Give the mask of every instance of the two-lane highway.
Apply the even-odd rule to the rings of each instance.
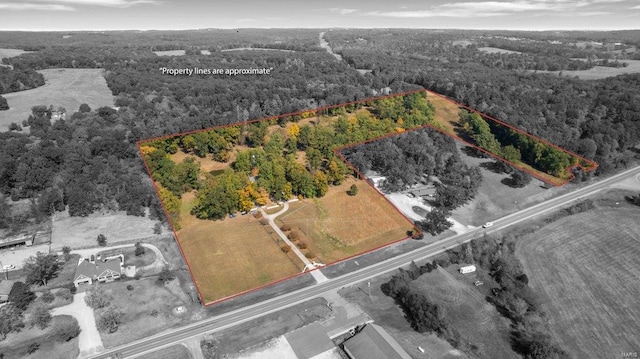
[[[538,204],[512,214],[493,221],[494,225],[489,229],[478,228],[468,232],[450,237],[437,242],[397,256],[327,281],[213,317],[182,327],[170,329],[162,333],[115,348],[93,356],[91,358],[106,358],[118,352],[122,358],[131,358],[172,345],[207,332],[222,330],[265,315],[303,302],[322,295],[327,292],[367,280],[392,271],[408,264],[412,261],[418,261],[427,259],[445,250],[476,238],[481,234],[495,232],[533,217],[548,213],[560,207],[566,206],[577,200],[601,191],[612,184],[635,176],[640,175],[640,167],[636,167],[616,175]]]

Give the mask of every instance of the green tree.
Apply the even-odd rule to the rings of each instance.
[[[158,282],[163,285],[172,280],[176,278],[176,274],[172,271],[168,265],[165,265],[161,271],[158,276]]]
[[[314,172],[313,178],[313,182],[315,189],[315,195],[318,197],[322,197],[327,193],[328,189],[328,183],[326,174],[322,171],[319,170]]]
[[[107,238],[103,234],[99,234],[97,238],[97,241],[98,245],[103,247],[107,245]]]
[[[94,284],[91,288],[87,290],[84,298],[85,302],[90,308],[95,309],[100,309],[106,307],[110,305],[113,299],[111,295],[106,292],[102,285],[98,284]]]
[[[435,236],[436,235],[442,233],[454,224],[447,219],[449,213],[443,209],[437,208],[432,208],[432,210],[426,215],[424,220],[418,223],[421,228],[425,231]]]
[[[30,304],[35,300],[36,296],[30,289],[28,285],[20,281],[16,281],[13,285],[8,296],[8,301],[16,308],[21,311],[25,311]]]
[[[63,246],[62,250],[63,254],[64,260],[67,261],[70,259],[71,248],[68,246]]]
[[[135,256],[141,256],[145,254],[146,250],[144,246],[143,246],[141,242],[136,242],[135,245],[135,250],[134,252]]]
[[[113,333],[117,331],[124,315],[122,311],[117,308],[113,307],[109,307],[100,314],[97,323],[97,328],[101,331],[107,333]]]
[[[47,328],[50,322],[52,317],[50,313],[48,308],[41,304],[34,307],[31,313],[31,318],[32,324],[43,330],[43,329]]]
[[[6,337],[6,335],[12,332],[18,332],[25,327],[22,316],[22,312],[12,304],[5,305],[0,308],[0,340],[4,340]]]
[[[347,193],[349,196],[353,196],[357,195],[359,190],[356,184],[352,184],[347,192]]]
[[[26,276],[26,282],[30,284],[41,284],[46,286],[49,281],[57,276],[62,267],[57,254],[53,253],[46,254],[42,252],[37,252],[36,256],[30,256],[24,263],[23,270]]]
[[[10,108],[7,101],[4,97],[0,96],[0,111],[8,110]]]

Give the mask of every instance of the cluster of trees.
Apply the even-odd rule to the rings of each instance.
[[[96,324],[99,331],[106,333],[113,333],[117,331],[125,314],[116,305],[112,305],[113,297],[105,290],[103,285],[96,284],[86,291],[85,300],[86,304],[97,312],[97,319]]]
[[[578,163],[578,159],[565,152],[529,136],[516,131],[494,121],[487,121],[480,114],[461,109],[460,114],[460,122],[467,139],[484,149],[515,164],[524,163],[559,178],[567,178],[569,167]]]
[[[628,202],[635,205],[640,206],[640,195],[636,196],[629,196],[625,197]]]
[[[308,198],[321,197],[327,192],[329,185],[339,185],[349,171],[345,164],[333,153],[334,148],[358,141],[364,141],[424,125],[432,120],[433,108],[428,104],[424,93],[414,93],[409,95],[386,98],[366,104],[351,105],[350,112],[345,108],[333,109],[332,114],[338,114],[335,120],[321,115],[311,124],[299,125],[296,117],[288,117],[293,123],[275,120],[259,122],[242,126],[234,126],[145,143],[141,148],[155,180],[162,185],[161,197],[168,202],[167,209],[171,214],[175,225],[179,215],[178,200],[182,194],[193,189],[197,189],[196,203],[191,212],[199,218],[208,219],[220,219],[230,213],[249,210],[255,205],[264,205],[270,197],[277,200],[288,199],[295,195]],[[180,150],[201,157],[209,156],[213,161],[226,162],[238,144],[249,146],[248,150],[237,151],[234,163],[222,173],[206,175],[204,180],[200,180],[198,162],[189,158],[177,164],[167,156]],[[305,164],[296,159],[304,152]],[[308,117],[315,114],[310,112],[299,117]],[[281,128],[276,127],[279,121]]]
[[[101,108],[94,111],[84,104],[79,111],[74,113],[69,120],[58,120],[52,123],[50,106],[34,106],[32,113],[24,124],[30,127],[30,134],[11,132],[0,133],[0,194],[5,198],[16,200],[27,198],[32,200],[31,217],[39,221],[56,211],[68,209],[71,216],[85,216],[99,209],[122,210],[132,215],[144,215],[146,207],[153,206],[153,215],[159,212],[154,200],[153,190],[145,174],[134,143],[139,138],[135,128],[121,124],[112,108]],[[21,222],[11,220],[12,215],[6,200],[0,200],[0,217],[5,217],[0,223],[0,227],[7,227],[10,223]]]
[[[421,332],[435,332],[454,346],[466,351],[473,350],[473,346],[461,339],[459,334],[447,325],[447,318],[438,304],[429,301],[428,296],[416,290],[410,285],[412,281],[440,266],[444,267],[454,264],[463,264],[474,263],[487,271],[497,286],[492,291],[487,300],[499,309],[500,313],[512,321],[512,348],[526,358],[569,358],[568,353],[558,345],[548,333],[548,324],[540,307],[539,300],[528,284],[528,278],[514,254],[516,244],[512,241],[500,240],[489,237],[481,239],[476,239],[446,252],[435,260],[422,266],[411,265],[408,270],[402,270],[392,277],[390,281],[382,285],[383,292],[395,299],[405,313],[407,319],[415,330]]]
[[[433,179],[434,176],[439,179],[435,197],[432,201],[434,207],[424,220],[417,223],[422,229],[435,235],[449,228],[453,224],[446,219],[452,210],[466,203],[474,197],[482,181],[482,176],[479,168],[466,165],[462,162],[454,141],[451,137],[439,133],[430,129],[421,129],[378,141],[343,149],[342,152],[349,162],[353,165],[362,173],[372,169],[386,178],[382,186],[385,191],[394,192],[406,189],[427,177]]]
[[[0,94],[21,91],[45,85],[44,76],[41,74],[30,68],[24,69],[16,69],[0,66]]]

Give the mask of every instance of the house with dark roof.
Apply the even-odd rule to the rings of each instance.
[[[74,285],[77,287],[88,284],[91,285],[94,281],[103,282],[111,282],[121,277],[123,271],[124,261],[124,256],[122,254],[114,256],[108,257],[103,260],[100,260],[93,262],[86,258],[81,258],[76,269],[74,277]]]
[[[347,355],[352,359],[411,359],[411,356],[402,348],[398,342],[394,339],[380,326],[373,324],[367,324],[363,329],[343,343],[343,348]]]

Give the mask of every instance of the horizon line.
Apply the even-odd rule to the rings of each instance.
[[[429,30],[452,31],[515,31],[538,32],[557,32],[576,31],[585,32],[589,31],[594,32],[625,31],[640,31],[640,28],[611,28],[605,29],[573,28],[561,29],[557,28],[541,29],[509,28],[440,28],[418,27],[400,27],[396,26],[384,27],[345,27],[342,26],[338,27],[219,27],[174,29],[166,28],[136,29],[0,29],[0,32],[102,32],[142,32],[165,31],[196,31],[219,30],[358,30],[362,29],[375,30],[403,29],[410,30]]]

